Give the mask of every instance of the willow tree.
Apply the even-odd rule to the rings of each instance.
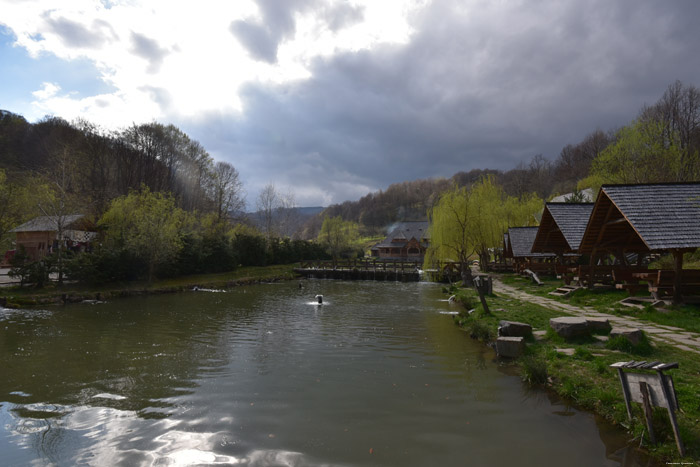
[[[468,266],[470,257],[478,255],[483,266],[487,267],[491,250],[499,247],[502,242],[503,234],[509,226],[536,225],[535,214],[542,209],[543,201],[533,194],[516,197],[508,196],[501,186],[497,184],[492,176],[486,176],[471,187],[454,188],[443,194],[438,202],[429,214],[430,220],[430,233],[431,245],[426,254],[426,268],[438,260],[459,262],[461,266],[463,283],[471,284],[471,272]]]
[[[350,250],[357,241],[359,236],[357,224],[350,221],[344,221],[341,216],[337,216],[333,217],[325,216],[318,238],[319,243],[323,245],[334,260],[338,259],[342,253]]]

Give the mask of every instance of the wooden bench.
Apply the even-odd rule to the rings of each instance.
[[[649,287],[646,283],[642,283],[642,279],[640,279],[639,275],[643,275],[648,278],[656,275],[658,271],[657,269],[649,269],[638,267],[620,267],[612,270],[612,276],[617,290],[626,290],[631,296]]]
[[[673,295],[675,283],[676,274],[674,270],[658,270],[656,274],[647,275],[648,289],[657,300],[661,295]],[[681,294],[695,294],[700,293],[700,270],[694,270],[686,269],[681,271]]]

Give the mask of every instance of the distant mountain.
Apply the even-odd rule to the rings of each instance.
[[[281,208],[275,210],[273,217],[273,221],[275,228],[281,236],[299,237],[299,233],[303,226],[311,219],[317,216],[326,209],[319,206],[317,207],[298,207],[289,209]],[[261,211],[245,213],[245,216],[249,222],[262,230],[264,217]]]

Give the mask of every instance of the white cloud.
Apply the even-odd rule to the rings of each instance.
[[[239,91],[243,85],[252,82],[282,83],[310,78],[309,64],[314,58],[348,50],[368,49],[379,43],[407,43],[412,32],[408,19],[410,12],[423,5],[413,0],[353,2],[352,7],[330,27],[326,17],[335,6],[347,4],[334,0],[311,2],[312,7],[296,11],[291,2],[283,7],[294,20],[293,36],[280,38],[276,63],[256,61],[230,31],[231,22],[240,20],[263,21],[260,8],[252,0],[186,2],[125,0],[108,2],[77,0],[57,4],[52,0],[33,0],[18,2],[0,0],[1,22],[17,36],[16,45],[23,47],[35,58],[49,53],[67,61],[85,59],[95,64],[100,79],[113,90],[106,94],[85,96],[81,89],[70,89],[70,83],[54,83],[34,92],[36,108],[68,118],[80,116],[108,126],[118,126],[140,121],[192,118],[207,112],[232,114],[244,111]],[[67,94],[56,95],[62,87]]]
[[[58,92],[61,88],[57,85],[53,83],[45,82],[42,84],[42,88],[32,93],[36,98],[42,100],[46,100],[54,97]]]

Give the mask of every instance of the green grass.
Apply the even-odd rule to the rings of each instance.
[[[492,314],[485,315],[479,304],[471,315],[461,314],[454,319],[459,325],[474,326],[476,321],[480,321],[479,327],[490,327],[489,334],[495,336],[499,320],[504,319],[529,323],[534,329],[549,330],[543,339],[528,343],[526,355],[512,364],[520,366],[524,382],[535,385],[544,384],[579,408],[596,413],[630,433],[630,438],[644,439],[644,448],[661,462],[680,462],[666,412],[657,408],[654,415],[654,427],[659,444],[651,446],[645,437],[646,429],[643,414],[639,404],[633,403],[633,421],[628,420],[617,372],[609,366],[617,361],[642,360],[658,360],[664,362],[679,362],[679,369],[668,371],[673,377],[681,410],[677,415],[687,454],[683,461],[700,460],[700,359],[697,354],[685,352],[670,345],[645,342],[642,349],[613,341],[611,345],[619,350],[605,348],[606,344],[594,338],[582,338],[569,343],[557,335],[548,326],[549,318],[565,314],[507,297],[486,297]],[[535,288],[519,278],[506,276],[504,282],[524,290]],[[595,300],[600,307],[610,300],[601,294],[583,295],[582,299]],[[569,356],[556,352],[555,348],[574,348],[574,356]],[[685,317],[689,316],[689,310],[675,310]],[[545,290],[558,284],[551,283],[541,287]],[[660,313],[648,310],[640,313],[640,318],[647,313]],[[457,294],[471,294],[461,291]]]
[[[667,306],[662,309],[656,309],[649,307],[642,309],[625,306],[618,302],[629,296],[626,291],[611,289],[598,289],[590,290],[586,288],[582,288],[574,292],[568,297],[559,297],[548,294],[564,283],[560,280],[546,277],[542,286],[533,285],[530,280],[514,274],[504,274],[499,278],[503,283],[528,293],[565,303],[581,307],[591,307],[600,312],[634,317],[654,323],[676,327],[689,331],[700,333],[700,305],[679,305]],[[640,292],[637,296],[649,296],[649,292]]]

